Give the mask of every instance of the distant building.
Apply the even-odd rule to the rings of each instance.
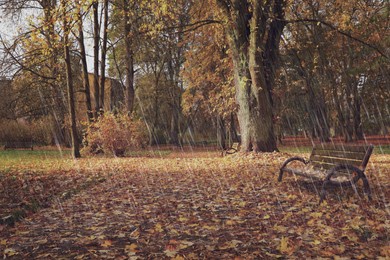
[[[118,80],[112,78],[106,77],[105,83],[104,106],[104,111],[113,111],[116,107],[116,109],[120,109],[124,101],[124,95],[123,88],[121,84]],[[77,102],[76,106],[78,119],[86,119],[87,108],[86,107],[86,98],[83,86],[81,86],[77,92],[76,90],[76,98]],[[94,86],[94,75],[90,72],[88,76],[89,77],[90,91],[92,110],[94,110],[95,106],[94,89],[93,84]]]

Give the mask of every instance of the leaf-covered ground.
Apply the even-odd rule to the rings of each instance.
[[[390,257],[389,235],[390,227],[389,197],[390,193],[390,155],[374,155],[371,160],[367,172],[373,191],[373,201],[367,201],[359,187],[359,196],[350,189],[344,190],[337,189],[328,193],[327,201],[319,206],[316,191],[320,186],[287,175],[281,183],[276,181],[279,166],[290,154],[276,153],[221,156],[216,152],[188,152],[159,157],[113,158],[96,158],[74,161],[67,159],[59,160],[55,163],[8,165],[1,169],[1,216],[13,212],[9,205],[15,193],[14,207],[21,207],[19,203],[31,204],[31,198],[37,198],[39,207],[20,221],[13,226],[0,225],[0,257],[20,259],[42,258],[65,259],[93,259],[102,258],[125,259],[162,259],[166,258],[187,259],[249,259],[290,258],[303,259],[313,257],[332,258],[336,256],[357,259],[381,257]]]

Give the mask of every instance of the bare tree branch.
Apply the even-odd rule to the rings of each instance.
[[[282,20],[288,23],[305,23],[305,22],[321,24],[335,31],[340,34],[360,43],[374,50],[380,54],[382,56],[387,59],[390,59],[383,50],[382,50],[378,47],[354,36],[347,32],[342,30],[334,25],[328,22],[322,20],[305,18],[307,19],[286,20]]]

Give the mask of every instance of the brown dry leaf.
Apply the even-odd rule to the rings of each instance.
[[[112,246],[112,241],[110,240],[104,240],[100,245],[105,248]]]
[[[282,253],[290,255],[291,254],[294,252],[294,247],[290,246],[289,244],[290,242],[288,237],[285,237],[283,236],[280,241],[280,246],[279,251]]]
[[[381,256],[388,257],[390,257],[390,245],[385,245],[387,246],[384,246],[380,248],[380,252]]]

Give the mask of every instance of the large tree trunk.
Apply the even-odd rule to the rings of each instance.
[[[125,59],[126,61],[126,81],[125,96],[126,110],[129,115],[132,113],[134,105],[134,99],[135,95],[134,86],[134,64],[133,55],[132,44],[130,36],[131,30],[130,18],[129,1],[127,0],[123,0],[124,22],[124,35],[126,55]]]
[[[70,119],[71,131],[72,155],[75,159],[80,157],[79,144],[79,140],[77,132],[76,118],[74,98],[73,77],[72,78],[71,60],[69,46],[69,40],[68,38],[70,31],[69,25],[67,21],[66,11],[65,4],[66,6],[65,0],[62,2],[64,15],[63,19],[64,39],[63,37],[64,45],[64,52],[66,68],[67,89],[68,99],[68,106]]]
[[[271,93],[274,82],[275,73],[279,55],[278,51],[281,34],[285,24],[283,21],[284,15],[284,0],[267,1],[265,4],[261,1],[244,1],[238,0],[230,1],[218,0],[218,2],[223,9],[227,17],[228,23],[228,34],[229,44],[233,54],[234,73],[236,92],[236,99],[239,106],[238,113],[238,119],[240,127],[241,139],[241,150],[245,152],[250,151],[261,152],[259,151],[270,152],[277,150],[276,142],[274,133],[273,110],[273,106]]]

